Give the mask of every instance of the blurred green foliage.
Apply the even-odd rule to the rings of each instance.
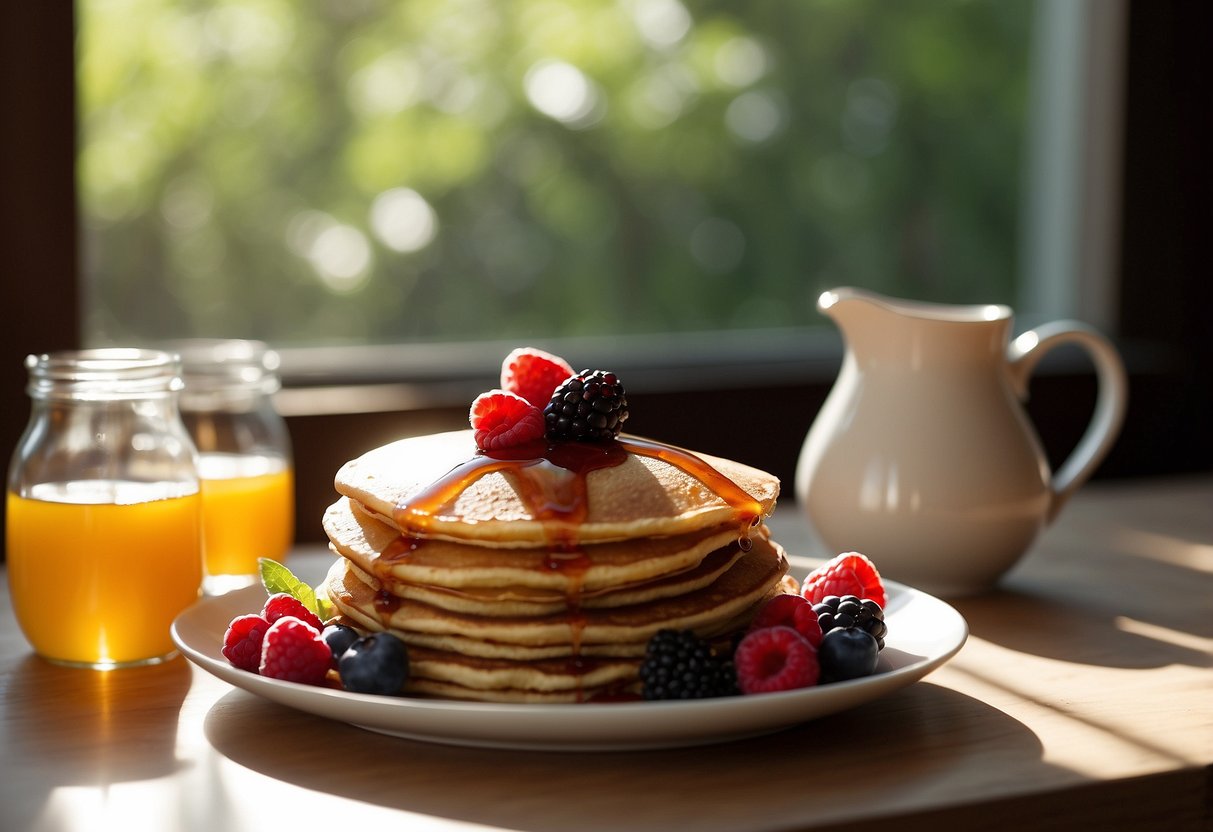
[[[102,341],[194,335],[261,338],[279,345],[443,340],[799,326],[822,323],[812,304],[820,290],[842,284],[948,302],[1013,302],[1032,3],[1022,0],[407,0],[83,0],[80,4],[81,187],[85,229],[89,337]]]

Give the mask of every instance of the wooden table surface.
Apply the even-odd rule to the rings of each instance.
[[[155,667],[101,673],[56,667],[33,656],[15,624],[5,582],[0,607],[0,830],[384,830],[760,830],[916,828],[998,829],[1213,829],[1213,477],[1094,483],[1081,491],[996,593],[952,602],[970,624],[971,636],[958,656],[924,680],[878,701],[766,737],[692,749],[588,754],[476,750],[395,739],[294,711],[229,686],[180,659]],[[788,505],[771,521],[776,535],[794,554],[816,555],[796,507]],[[298,552],[295,568],[320,569],[328,555],[316,549]]]

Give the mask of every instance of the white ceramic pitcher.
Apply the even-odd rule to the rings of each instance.
[[[821,294],[817,307],[841,328],[847,348],[838,378],[805,439],[796,474],[796,494],[818,536],[830,552],[859,551],[871,557],[883,575],[939,595],[952,597],[986,590],[1011,568],[1108,452],[1119,431],[1127,404],[1127,381],[1121,360],[1109,341],[1090,328],[1073,320],[1048,323],[1010,340],[1013,311],[1002,305],[951,306],[892,299],[858,289],[840,288]],[[1044,353],[1065,342],[1080,345],[1094,362],[1099,384],[1093,417],[1079,444],[1055,474],[1051,472],[1039,440],[1022,407],[1030,374]]]

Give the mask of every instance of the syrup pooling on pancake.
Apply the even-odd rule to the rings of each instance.
[[[587,513],[586,478],[591,472],[620,465],[631,455],[660,459],[693,477],[732,508],[738,522],[743,548],[749,541],[750,530],[760,524],[765,512],[761,503],[724,474],[693,453],[656,441],[629,436],[602,443],[555,442],[550,444],[541,441],[493,451],[481,451],[451,469],[418,494],[395,506],[392,519],[401,530],[424,536],[435,520],[448,510],[468,487],[492,472],[509,473],[519,495],[535,519],[542,521],[551,546],[559,552],[572,552],[579,543],[578,530]],[[553,568],[562,568],[565,559],[558,557],[552,563]]]
[[[394,518],[399,528],[424,535],[436,517],[455,502],[463,491],[485,475],[498,471],[509,472],[521,497],[534,517],[544,522],[553,543],[577,544],[577,528],[584,521],[586,510],[586,476],[593,471],[623,464],[628,454],[616,443],[549,443],[538,441],[521,446],[488,451],[479,451],[471,458],[457,465],[413,498],[395,507]]]

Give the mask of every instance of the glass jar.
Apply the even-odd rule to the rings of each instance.
[[[280,388],[278,354],[259,341],[194,339],[164,345],[181,355],[184,384],[181,400],[182,418],[197,448],[203,507],[204,589],[212,595],[249,585],[257,580],[259,557],[285,561],[294,538],[294,489],[291,447],[286,424],[273,406],[272,395]]]
[[[99,668],[156,663],[176,655],[169,631],[174,617],[198,599],[202,580],[201,501],[194,448],[178,414],[178,396],[182,385],[177,357],[157,350],[99,349],[28,356],[30,419],[12,457],[7,484],[7,545],[8,577],[16,619],[36,652],[56,663]]]

